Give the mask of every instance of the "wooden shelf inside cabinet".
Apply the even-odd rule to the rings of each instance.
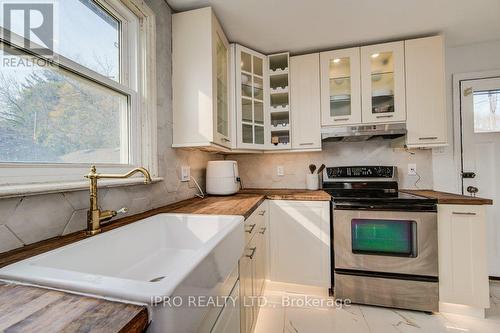
[[[270,68],[269,72],[269,76],[274,77],[274,76],[287,75],[289,74],[289,72],[288,68],[283,69],[279,68],[278,69],[272,70]]]

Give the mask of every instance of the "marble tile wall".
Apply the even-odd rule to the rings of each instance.
[[[432,150],[408,150],[391,148],[390,141],[372,141],[368,142],[346,143],[325,143],[321,152],[301,153],[292,153],[249,155],[230,155],[225,159],[232,159],[238,161],[240,174],[244,188],[306,188],[306,173],[308,173],[308,165],[312,163],[318,167],[323,163],[328,166],[369,165],[394,165],[398,167],[400,188],[432,188],[433,184],[432,169]],[[407,176],[408,163],[416,163],[419,176]],[[277,166],[284,166],[284,176],[277,176]]]
[[[147,0],[145,1],[156,14],[157,38],[158,131],[159,176],[165,178],[162,182],[151,185],[140,185],[100,190],[99,195],[100,205],[105,209],[118,209],[122,207],[128,207],[129,211],[126,215],[135,214],[187,198],[193,197],[197,190],[192,182],[186,183],[180,183],[180,166],[185,165],[191,166],[191,173],[203,187],[206,161],[222,158],[220,156],[203,152],[175,150],[171,148],[172,141],[171,64],[171,10],[164,0]],[[8,251],[35,242],[85,229],[86,225],[86,211],[88,207],[89,196],[88,191],[70,192],[5,199],[0,199],[0,253]]]

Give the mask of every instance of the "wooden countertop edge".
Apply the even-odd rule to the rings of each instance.
[[[421,196],[432,199],[436,199],[438,202],[438,204],[445,204],[468,205],[492,205],[494,200],[484,198],[474,197],[467,196],[453,193],[438,191],[426,189],[421,190],[409,189],[399,189],[400,192],[412,194]]]

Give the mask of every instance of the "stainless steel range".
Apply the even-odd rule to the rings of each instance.
[[[323,189],[332,195],[333,210],[332,227],[333,288],[335,298],[358,303],[431,312],[438,311],[438,255],[437,232],[437,204],[435,200],[409,194],[398,192],[397,168],[390,166],[364,166],[360,167],[327,167],[324,173]]]

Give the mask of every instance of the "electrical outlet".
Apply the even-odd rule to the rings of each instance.
[[[190,181],[190,167],[188,166],[182,166],[181,169],[181,180],[182,182],[186,182]]]
[[[284,167],[282,166],[277,166],[277,176],[281,176],[280,177],[284,176]]]
[[[408,175],[417,175],[417,165],[415,164],[408,164]]]

